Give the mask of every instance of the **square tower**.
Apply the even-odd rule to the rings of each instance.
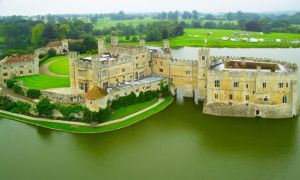
[[[104,39],[100,39],[99,41],[98,39],[98,54],[102,54],[104,52],[106,41]]]
[[[111,38],[111,42],[112,46],[117,46],[118,44],[118,36],[112,36]]]

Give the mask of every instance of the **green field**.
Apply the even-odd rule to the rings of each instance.
[[[24,83],[25,87],[27,87],[31,89],[37,89],[42,90],[52,88],[70,87],[70,79],[68,78],[61,78],[49,76],[49,75],[42,74],[40,75],[27,76],[21,77],[17,77],[16,80]]]
[[[102,19],[98,19],[97,23],[95,24],[94,25],[95,29],[100,29],[112,27],[116,26],[118,23],[122,23],[127,25],[132,24],[134,26],[136,26],[140,24],[146,24],[152,22],[159,21],[156,19],[148,18],[140,19],[124,20],[112,20],[109,18],[104,18]]]
[[[70,71],[69,70],[69,60],[67,59],[63,59],[61,60],[60,60],[50,65],[48,69],[53,73],[61,75],[69,75]]]
[[[186,28],[184,36],[179,36],[175,38],[170,38],[170,47],[181,47],[185,46],[198,47],[204,47],[205,45],[204,40],[207,39],[206,47],[212,47],[221,48],[225,47],[232,48],[279,48],[296,47],[300,47],[300,44],[297,45],[291,44],[291,41],[300,40],[300,34],[278,33],[274,33],[261,35],[257,32],[251,32],[251,34],[256,34],[252,36],[247,36],[247,38],[258,38],[256,39],[262,38],[268,41],[266,42],[260,42],[256,43],[246,42],[234,42],[229,40],[227,41],[222,40],[222,37],[226,37],[233,38],[233,33],[237,33],[242,34],[247,32],[245,31],[232,30],[200,29]],[[162,46],[162,42],[147,42],[146,45]],[[124,41],[123,44],[138,45],[138,43],[129,42]],[[274,41],[281,38],[282,42],[278,43]],[[209,32],[212,32],[212,35],[208,35]]]
[[[162,103],[155,107],[139,115],[133,117],[124,121],[104,126],[100,127],[77,126],[72,125],[55,123],[49,122],[34,121],[32,120],[14,116],[3,113],[0,113],[0,116],[3,117],[30,124],[55,130],[74,133],[100,133],[117,130],[132,125],[153,115],[163,110],[170,105],[173,101],[173,97],[167,97]]]
[[[46,59],[41,62],[40,61],[40,65],[45,65],[53,61],[60,60],[60,59],[65,60],[69,59],[64,55],[59,55],[54,57],[48,58]]]

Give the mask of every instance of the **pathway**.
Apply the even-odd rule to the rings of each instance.
[[[40,66],[40,74],[44,74],[56,77],[69,77],[69,75],[61,75],[53,73],[50,71],[49,72],[49,68],[52,64],[64,59],[65,57],[58,59],[50,62],[46,64]]]
[[[81,126],[91,126],[91,124],[87,123],[79,122],[65,121],[59,120],[55,120],[40,118],[32,117],[24,115],[13,113],[6,111],[0,110],[0,112],[11,115],[27,119],[35,121],[46,122],[50,122],[54,123],[65,124]],[[118,119],[111,121],[99,124],[98,124],[94,127],[100,127],[109,125],[121,122],[129,119],[133,117],[141,114],[157,106],[162,103],[165,99],[159,99],[156,103],[142,110],[132,114],[123,118]]]
[[[4,95],[12,97],[21,101],[23,101],[27,102],[31,104],[35,104],[36,103],[32,100],[34,99],[29,98],[29,97],[21,95],[14,93],[14,91],[13,90],[3,86],[0,86],[2,89],[2,95]]]

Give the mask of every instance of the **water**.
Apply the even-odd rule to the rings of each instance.
[[[0,179],[8,180],[57,179],[102,179],[109,180],[128,179],[132,180],[163,179],[181,180],[186,179],[267,179],[300,179],[300,136],[298,119],[272,120],[214,117],[202,114],[202,105],[195,106],[192,99],[185,99],[184,105],[178,105],[174,103],[167,109],[141,122],[129,127],[118,131],[93,135],[80,135],[53,131],[5,119],[0,119]],[[245,50],[239,49],[213,49],[211,54],[220,55],[230,55],[276,57],[296,63],[300,53],[300,49],[249,49]],[[185,48],[180,50],[175,50],[174,55],[179,56],[184,54],[192,59],[197,54],[197,50],[193,48]]]

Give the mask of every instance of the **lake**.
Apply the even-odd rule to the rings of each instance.
[[[100,179],[111,180],[126,179],[133,180],[162,179],[166,180],[215,179],[254,179],[258,180],[281,179],[300,179],[300,126],[297,118],[280,120],[273,120],[242,118],[216,117],[202,114],[202,105],[194,105],[192,99],[185,99],[184,104],[179,105],[175,102],[165,110],[143,121],[129,127],[113,132],[91,135],[82,135],[53,131],[5,119],[0,119],[0,179],[6,180],[59,179]],[[300,62],[298,58],[300,54],[300,49],[211,49],[211,55],[268,57],[297,63],[300,68]],[[197,48],[184,48],[173,50],[173,56],[177,58],[192,59],[197,59]]]

